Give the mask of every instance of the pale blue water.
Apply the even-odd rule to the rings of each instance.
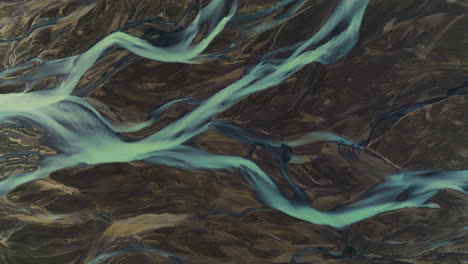
[[[145,41],[121,32],[110,34],[84,53],[66,58],[44,62],[36,60],[0,73],[0,85],[27,82],[31,84],[47,76],[64,76],[63,81],[51,90],[4,94],[0,94],[0,121],[5,122],[14,118],[31,122],[45,129],[49,134],[49,144],[60,152],[57,156],[44,157],[40,162],[40,167],[34,172],[9,176],[0,182],[0,193],[5,194],[21,184],[45,178],[52,172],[62,169],[85,164],[91,165],[109,162],[126,162],[139,160],[193,170],[238,168],[257,196],[265,205],[291,216],[311,223],[341,228],[356,222],[387,211],[415,207],[438,207],[427,201],[441,189],[451,189],[466,193],[468,181],[467,171],[437,171],[403,172],[387,176],[385,181],[375,186],[359,201],[331,211],[323,212],[310,208],[307,196],[289,177],[286,167],[288,162],[276,154],[279,169],[296,194],[292,201],[284,196],[270,177],[252,161],[241,157],[216,155],[185,145],[188,140],[210,129],[216,129],[241,140],[269,147],[274,154],[274,147],[292,148],[318,141],[331,141],[363,149],[363,147],[337,135],[326,132],[312,132],[296,140],[285,142],[262,137],[228,123],[211,122],[212,118],[253,93],[258,92],[279,84],[309,63],[333,64],[343,58],[357,43],[361,24],[368,0],[343,0],[338,3],[333,12],[317,33],[290,47],[294,51],[282,59],[269,59],[268,53],[258,64],[252,66],[237,80],[196,106],[192,111],[153,134],[141,140],[131,140],[120,135],[119,132],[135,132],[156,122],[162,109],[173,103],[186,99],[181,98],[167,104],[154,113],[155,117],[143,123],[119,125],[108,119],[95,109],[83,98],[71,95],[80,79],[107,49],[117,46],[126,49],[139,56],[163,62],[196,63],[207,58],[203,52],[214,38],[232,21],[239,23],[236,13],[236,4],[232,5],[229,13],[225,16],[226,1],[213,1],[202,9],[190,25],[178,34],[178,43],[165,47],[156,47]],[[196,44],[191,44],[205,23],[209,25],[205,38]],[[9,78],[10,74],[35,66],[34,70],[17,78]],[[278,21],[272,21],[270,25],[263,24],[254,29],[261,31],[271,28]],[[402,191],[409,195],[404,201],[397,200]],[[262,12],[252,15],[249,19],[266,15]],[[299,1],[293,11],[297,12],[303,1]],[[284,0],[276,8],[291,2]]]

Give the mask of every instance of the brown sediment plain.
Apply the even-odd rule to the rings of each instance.
[[[440,208],[410,208],[382,213],[340,229],[301,221],[265,206],[255,195],[238,170],[187,170],[138,161],[102,164],[69,168],[57,171],[44,179],[23,184],[0,197],[0,264],[52,264],[215,263],[408,263],[417,264],[468,263],[468,196],[454,190],[442,190],[430,199]],[[319,141],[295,148],[287,168],[294,181],[310,197],[310,206],[321,211],[328,211],[359,200],[374,185],[384,180],[385,175],[404,170],[455,170],[468,169],[468,6],[467,0],[370,0],[361,25],[358,42],[346,56],[331,65],[309,64],[278,85],[251,95],[215,117],[214,120],[235,122],[256,133],[283,140],[314,131],[330,131],[363,146],[363,150],[335,142]],[[259,21],[238,26],[228,24],[202,54],[224,54],[218,57],[201,59],[195,63],[167,63],[141,58],[124,49],[116,47],[109,49],[81,78],[72,94],[86,97],[88,102],[110,119],[120,122],[144,122],[151,111],[169,101],[187,97],[201,102],[241,77],[250,66],[259,62],[265,53],[289,46],[315,34],[340,0],[309,0],[293,15],[281,20],[293,7],[287,5]],[[182,30],[195,18],[198,4],[204,6],[211,1],[180,0],[0,0],[0,70],[6,70],[36,58],[46,62],[83,53],[112,32],[120,31],[166,46],[157,33]],[[47,131],[32,124],[15,125],[7,123],[0,125],[0,178],[38,169],[40,157],[57,155],[57,151],[46,143]],[[270,176],[288,198],[294,195],[279,172],[277,163],[267,148],[243,142],[214,131],[208,131],[190,139],[189,144],[216,154],[245,157],[255,162]],[[136,139],[146,137],[195,108],[193,104],[175,104],[165,110],[158,122],[140,131],[123,135]],[[56,86],[62,78],[53,76],[34,82],[0,86],[0,93],[46,90]],[[237,14],[246,15],[273,7],[280,0],[239,0]],[[282,21],[264,32],[256,30],[267,24]]]

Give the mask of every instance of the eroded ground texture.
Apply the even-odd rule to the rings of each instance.
[[[468,0],[94,0],[0,0],[0,263],[10,264],[257,263],[428,263],[468,263],[468,97]]]

